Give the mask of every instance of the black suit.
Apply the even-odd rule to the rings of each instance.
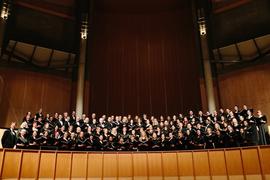
[[[16,139],[16,134],[14,130],[12,132],[11,129],[7,129],[4,133],[2,138],[1,140],[3,148],[12,148],[16,145],[17,137]]]

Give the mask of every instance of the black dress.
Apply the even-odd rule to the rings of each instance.
[[[256,119],[256,123],[258,128],[259,142],[260,145],[266,145],[267,143],[267,135],[268,135],[266,126],[267,122],[267,120],[266,116],[262,115],[264,116],[257,117]]]
[[[13,148],[16,144],[16,142],[17,140],[15,131],[10,129],[7,129],[4,133],[1,140],[2,142],[3,149],[4,148]]]

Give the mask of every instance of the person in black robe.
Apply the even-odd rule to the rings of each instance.
[[[5,130],[1,140],[3,148],[14,148],[16,144],[17,139],[15,129],[14,131],[16,124],[15,122],[12,122],[10,126],[10,129]]]
[[[77,140],[76,146],[77,144],[77,150],[81,150],[79,151],[85,150],[86,144],[87,139],[85,139],[84,134],[84,133],[85,132],[81,131]]]
[[[138,141],[137,141],[135,136],[131,135],[130,137],[128,150],[131,151],[138,151]]]
[[[94,144],[95,146],[94,142],[95,144],[94,137],[93,135],[90,135],[87,140],[85,146],[86,144],[86,149],[87,151],[91,151],[95,150],[95,147]]]
[[[241,147],[248,146],[249,145],[247,132],[244,128],[240,128],[240,132],[239,130],[240,136],[240,137],[239,141],[241,142],[239,142]]]
[[[223,133],[219,130],[217,130],[215,134],[214,139],[215,148],[224,148],[225,146],[225,142]]]
[[[148,142],[149,139],[146,134],[145,131],[142,131],[141,135],[138,142],[138,147],[140,151],[144,151],[148,150],[149,145]]]
[[[230,125],[229,124],[228,129],[226,135],[226,147],[239,147],[240,145],[240,141],[239,132],[234,130],[232,126]]]
[[[76,132],[72,132],[70,135],[70,148],[71,150],[75,150],[76,149],[77,137],[75,133]]]
[[[65,132],[60,141],[60,145],[59,143],[60,149],[64,150],[68,150],[70,148],[70,144],[71,142],[69,138],[69,133],[67,132]]]
[[[49,134],[48,131],[45,131],[43,135],[40,139],[40,144],[41,146],[45,146],[47,149],[47,147],[52,145],[53,142],[52,139]]]
[[[42,108],[40,108],[38,112],[37,112],[35,116],[37,120],[39,118],[43,119],[44,117]]]
[[[195,149],[203,149],[204,147],[204,138],[200,130],[198,130],[197,129],[196,134],[193,138],[193,144]]]
[[[207,128],[205,137],[204,138],[205,143],[204,144],[204,149],[211,149],[215,148],[214,140],[214,136],[212,132],[212,129],[211,128]]]
[[[152,138],[150,140],[150,144],[151,150],[156,151],[156,150],[160,150],[160,140],[158,138],[156,133],[153,133]]]
[[[119,151],[123,151],[127,150],[127,144],[122,136],[119,140],[118,144],[117,145],[117,150]]]
[[[259,145],[267,145],[267,139],[269,136],[266,124],[267,124],[267,119],[265,115],[264,116],[260,110],[258,110],[257,113],[258,116],[256,118],[256,124],[258,128],[259,141]]]
[[[167,139],[166,138],[165,134],[161,134],[160,146],[160,150],[164,151],[169,149],[169,144]]]
[[[39,149],[40,143],[39,145],[40,138],[37,131],[33,131],[33,132],[29,139],[29,148],[32,149]]]
[[[259,141],[259,137],[256,123],[256,119],[253,115],[253,114],[251,110],[247,110],[247,116],[246,118],[248,122],[251,127],[251,145],[258,145]]]
[[[176,149],[177,139],[174,137],[172,132],[170,132],[169,135],[167,142],[168,140],[168,147],[169,149],[167,150],[175,150]]]
[[[29,143],[26,137],[26,131],[27,130],[23,129],[21,130],[20,130],[18,139],[17,140],[16,147],[19,149],[26,149],[28,147],[28,143]]]
[[[104,140],[103,135],[100,135],[97,140],[95,144],[96,144],[96,150],[101,151],[105,150],[105,144],[103,140],[103,138]]]

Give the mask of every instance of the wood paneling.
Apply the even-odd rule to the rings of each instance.
[[[147,177],[148,175],[148,170],[147,157],[146,153],[143,153],[139,154],[141,153],[135,154],[134,152],[133,157],[133,161],[134,173],[134,177]]]
[[[87,173],[87,155],[86,153],[82,154],[84,153],[73,153],[72,158],[72,169],[71,176],[72,180],[74,177],[74,179],[79,178],[86,177]]]
[[[226,162],[227,166],[228,174],[231,180],[232,179],[244,179],[244,175],[243,177],[244,172],[242,164],[241,153],[239,150],[228,150],[225,152],[226,158]]]
[[[270,175],[269,165],[270,159],[270,145],[263,147],[256,147],[221,150],[178,152],[157,152],[143,153],[145,152],[135,153],[124,152],[118,153],[96,153],[74,152],[28,151],[6,150],[4,153],[0,150],[0,155],[4,155],[2,161],[3,165],[0,179],[23,179],[27,180],[36,179],[74,179],[78,180],[87,179],[105,179],[109,180],[118,179],[148,179],[159,180],[163,179],[168,180],[189,180],[193,179],[200,180],[241,180],[256,180],[267,179]]]
[[[197,153],[193,153],[193,157],[194,165],[195,175],[197,176],[206,177],[206,179],[210,179],[210,175],[209,168],[208,156],[207,152],[195,152]],[[208,176],[209,178],[207,178]]]
[[[120,154],[122,155],[118,155],[118,173],[119,177],[132,177],[133,175],[133,167],[132,158],[132,154]]]
[[[52,178],[50,179],[54,178],[55,172],[55,165],[56,157],[56,153],[52,152],[42,152],[41,154],[40,161],[39,174],[39,178]]]
[[[239,105],[240,107],[245,104],[258,110],[259,109],[263,111],[270,118],[270,90],[269,92],[270,86],[270,64],[259,65],[250,67],[240,70],[225,74],[219,76],[218,80],[219,82],[219,87],[221,103],[221,106],[225,108],[233,108],[234,105]]]
[[[152,179],[152,178],[157,180],[159,179],[161,180],[163,176],[163,172],[162,159],[162,154],[160,153],[149,153],[148,156],[148,162],[149,176],[150,178],[148,179]]]
[[[70,175],[71,167],[71,153],[57,153],[56,169],[54,170],[56,170],[55,177],[57,179],[69,179]]]
[[[116,179],[116,178],[118,175],[118,163],[117,154],[104,154],[103,165],[103,177],[105,178]]]
[[[20,176],[21,178],[34,179],[37,177],[38,168],[39,164],[39,153],[37,152],[23,152],[22,162],[21,169],[21,174]]]
[[[192,152],[183,152],[178,153],[178,161],[179,175],[182,176],[189,176],[193,177],[194,175],[193,161]]]
[[[96,154],[92,153],[88,155],[88,178],[96,178],[103,177],[103,154]]]
[[[52,113],[57,112],[62,113],[70,110],[71,92],[71,80],[65,78],[52,75],[20,70],[14,69],[7,69],[1,68],[0,75],[1,82],[0,85],[0,90],[2,89],[0,101],[0,118],[1,116],[0,126],[5,127],[9,127],[10,121],[15,121],[20,124],[27,111],[31,111],[33,114],[37,112],[39,108],[43,108],[45,113]]]
[[[177,153],[164,153],[162,154],[163,160],[163,166],[164,176],[167,177],[178,177],[178,166],[177,157]]]
[[[19,173],[21,164],[20,165],[21,157],[22,153],[19,151],[5,151],[5,154],[3,162],[2,174],[2,178],[5,179],[12,178],[10,179],[19,177]]]

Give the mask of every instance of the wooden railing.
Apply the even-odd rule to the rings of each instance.
[[[262,146],[260,147],[248,147],[242,148],[222,149],[195,151],[145,152],[88,152],[54,151],[19,150],[7,149],[0,149],[0,159],[1,175],[0,179],[54,179],[167,179],[169,180],[184,179],[222,180],[241,179],[245,180],[270,179],[270,146]]]

